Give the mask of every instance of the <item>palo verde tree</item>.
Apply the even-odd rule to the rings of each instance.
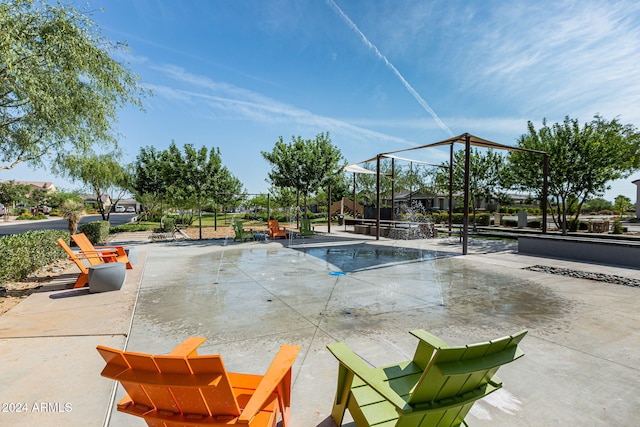
[[[131,177],[127,168],[123,167],[120,161],[119,153],[107,153],[105,154],[95,154],[87,156],[73,155],[68,155],[63,166],[67,176],[74,181],[79,181],[89,188],[93,194],[95,194],[99,212],[102,216],[103,220],[109,220],[111,205],[116,205],[130,187],[131,185]]]
[[[292,141],[288,144],[284,142],[281,136],[271,152],[261,152],[262,156],[269,162],[272,168],[268,176],[272,184],[278,187],[291,188],[296,190],[298,199],[298,206],[300,206],[299,197],[303,196],[306,210],[308,196],[315,192],[321,187],[327,185],[339,167],[343,157],[339,149],[333,145],[328,132],[319,134],[313,139],[304,140],[300,137],[292,137]]]
[[[580,126],[578,120],[566,117],[562,123],[556,123],[550,126],[543,119],[543,126],[537,131],[532,122],[528,122],[528,133],[522,135],[518,140],[518,147],[546,152],[549,156],[549,195],[552,200],[552,212],[554,220],[562,230],[563,234],[567,232],[569,212],[575,212],[574,222],[577,223],[582,205],[591,197],[601,196],[607,189],[610,181],[627,177],[640,167],[640,135],[634,126],[622,124],[616,119],[609,121],[596,114],[593,120]],[[519,188],[535,192],[540,199],[543,183],[543,174],[539,155],[530,153],[512,151],[509,156],[511,172]]]
[[[0,3],[0,110],[0,170],[10,169],[23,162],[38,167],[48,159],[52,160],[52,168],[63,164],[59,159],[70,152],[82,155],[95,146],[110,147],[118,146],[112,130],[119,108],[126,104],[141,106],[140,97],[146,93],[140,88],[136,77],[122,64],[112,59],[111,54],[122,49],[123,45],[113,43],[101,36],[96,25],[89,17],[68,5],[53,6],[49,1],[28,0],[8,0]]]

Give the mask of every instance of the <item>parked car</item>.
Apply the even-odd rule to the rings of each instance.
[[[7,213],[8,211],[8,209],[2,204],[0,204],[0,215],[3,215]]]
[[[124,206],[118,205],[116,205],[115,210],[116,213],[124,213],[125,211],[125,210]]]
[[[45,214],[47,214],[51,213],[52,209],[51,207],[47,206],[40,206],[39,209],[39,211]]]
[[[126,208],[126,212],[131,213],[135,213],[136,211],[134,207],[130,206]]]

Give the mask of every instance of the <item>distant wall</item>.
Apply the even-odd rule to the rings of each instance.
[[[640,179],[632,182],[637,186],[636,206],[636,218],[640,218]]]
[[[518,236],[518,253],[536,255],[555,258],[570,259],[597,263],[628,266],[636,268],[640,267],[640,242],[634,241],[620,241],[616,240],[553,235],[534,235],[530,236]]]

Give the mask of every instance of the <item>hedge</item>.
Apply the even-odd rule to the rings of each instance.
[[[30,231],[20,234],[11,235],[0,237],[0,282],[13,281],[21,280],[37,270],[67,256],[57,243],[58,237],[69,241],[69,236],[68,232],[57,230],[41,230],[39,231]]]
[[[105,242],[108,238],[110,229],[110,225],[108,221],[95,221],[93,222],[87,223],[80,226],[78,230],[86,235],[88,238],[94,245],[101,242]]]

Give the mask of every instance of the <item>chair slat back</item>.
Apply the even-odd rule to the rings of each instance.
[[[301,234],[305,234],[310,235],[308,234],[313,234],[313,231],[311,227],[311,221],[308,219],[303,218],[302,220],[301,218],[300,230]]]
[[[99,346],[98,350],[107,363],[101,375],[120,381],[137,409],[142,405],[159,413],[170,413],[204,417],[214,417],[224,419],[240,416],[240,410],[220,355],[192,356],[153,355],[121,351]]]
[[[483,343],[457,347],[447,347],[435,349],[434,354],[408,400],[409,404],[431,403],[461,396],[484,386],[490,382],[499,367],[524,355],[517,345],[527,332],[522,330],[518,334]]]
[[[271,237],[284,236],[286,237],[286,231],[281,229],[280,225],[278,220],[273,219],[268,221],[268,225]]]
[[[84,233],[71,234],[71,239],[75,242],[91,265],[96,265],[103,264],[104,260],[97,251],[95,247]]]

